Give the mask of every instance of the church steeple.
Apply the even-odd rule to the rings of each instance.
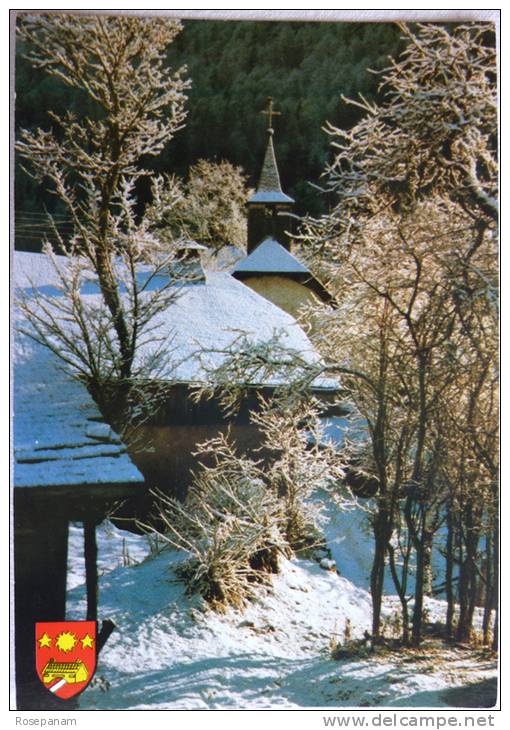
[[[259,180],[256,191],[248,201],[248,254],[255,249],[265,238],[270,237],[276,240],[289,251],[290,243],[285,231],[289,230],[291,221],[288,215],[294,202],[292,198],[282,191],[279,173],[274,150],[273,141],[274,131],[272,127],[272,117],[281,113],[274,110],[272,98],[268,96],[268,108],[260,113],[267,115],[269,124],[267,131],[268,135],[267,145]]]
[[[268,140],[263,164],[256,192],[251,198],[249,202],[262,202],[269,203],[282,202],[292,204],[294,200],[284,193],[281,188],[280,178],[275,155],[273,143],[273,131],[270,127],[268,130]]]

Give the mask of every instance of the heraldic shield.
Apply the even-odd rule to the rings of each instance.
[[[56,696],[64,700],[71,698],[84,690],[92,679],[96,666],[96,621],[62,621],[36,623],[35,639],[36,643],[36,668],[39,678],[45,687]]]

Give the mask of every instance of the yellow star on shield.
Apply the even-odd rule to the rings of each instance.
[[[46,647],[51,647],[51,643],[52,641],[51,636],[50,638],[46,632],[42,635],[42,637],[38,639],[41,648]]]
[[[87,633],[84,638],[80,640],[82,644],[82,648],[92,648],[94,639]]]

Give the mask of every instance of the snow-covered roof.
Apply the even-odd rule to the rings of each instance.
[[[285,276],[301,282],[321,299],[326,302],[331,302],[331,296],[319,280],[292,254],[288,251],[278,241],[268,236],[247,256],[236,264],[232,272],[233,276],[241,280],[247,279],[252,276],[261,275],[272,275]]]
[[[259,273],[310,274],[310,271],[277,241],[274,238],[268,237],[261,242],[250,254],[236,264],[233,270],[233,274],[242,273]]]
[[[220,366],[226,357],[225,352],[232,348],[240,336],[245,336],[253,343],[268,342],[279,336],[282,345],[291,350],[297,351],[309,361],[317,361],[318,357],[308,338],[294,318],[225,272],[207,272],[204,282],[185,287],[179,297],[166,311],[159,315],[155,323],[160,325],[160,334],[165,334],[170,340],[176,369],[169,368],[168,377],[179,381],[190,382],[203,381],[206,377],[206,371]],[[274,385],[276,380],[271,380],[253,385]],[[324,387],[332,387],[332,383],[324,381]]]
[[[254,193],[249,199],[248,203],[285,203],[290,204],[294,203],[294,199],[289,196],[281,191],[266,191],[262,190]]]
[[[85,386],[66,373],[56,355],[18,330],[25,324],[21,314],[14,309],[13,316],[13,451],[13,487],[66,487],[105,484],[119,487],[119,497],[127,496],[126,486],[143,483],[143,477],[131,461],[119,437],[103,420],[97,407]],[[43,269],[45,257],[39,256],[42,266],[38,274],[40,279],[48,281]],[[18,271],[18,282],[23,273]]]
[[[140,347],[137,353],[138,363],[167,344],[168,355],[167,362],[160,363],[158,378],[174,382],[199,383],[208,379],[208,371],[218,367],[223,363],[229,349],[235,348],[237,341],[244,336],[252,343],[263,343],[278,338],[281,345],[290,350],[296,351],[309,362],[317,362],[318,356],[305,333],[293,317],[225,272],[206,272],[204,280],[176,287],[176,297],[170,305],[151,320],[154,338]],[[24,257],[25,270],[24,277],[16,277],[21,285],[31,280],[31,284],[46,287],[39,274],[38,259],[32,259],[33,277],[28,276],[29,261]],[[92,298],[100,297],[97,283],[88,281],[81,290]],[[162,274],[152,280],[147,290],[167,284],[169,279]],[[331,389],[337,387],[336,381],[322,379],[315,387]],[[251,384],[272,386],[278,383],[277,378]],[[140,271],[140,279],[147,279],[148,271]],[[29,255],[41,258],[40,254]]]

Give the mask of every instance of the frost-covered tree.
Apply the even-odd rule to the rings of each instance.
[[[190,168],[186,185],[187,197],[186,217],[187,225],[191,227],[191,233],[193,238],[213,249],[219,249],[224,246],[231,245],[244,249],[246,245],[247,229],[245,208],[249,195],[246,185],[246,179],[241,168],[233,165],[227,161],[213,162],[206,160],[200,160]]]
[[[147,280],[141,285],[137,274],[141,263],[161,265],[150,216],[140,217],[137,207],[136,183],[149,172],[143,168],[142,161],[159,154],[182,126],[185,118],[185,91],[189,83],[183,79],[184,69],[172,70],[166,63],[166,50],[181,28],[179,22],[172,19],[83,15],[57,14],[19,14],[17,32],[31,63],[82,94],[87,103],[88,116],[50,114],[52,124],[48,130],[22,131],[16,148],[30,174],[55,193],[72,224],[72,233],[64,240],[53,227],[62,253],[66,254],[69,263],[58,271],[63,298],[56,303],[25,301],[25,310],[38,338],[58,353],[98,392],[105,381],[127,382],[133,376],[136,350],[143,338],[149,335],[151,316],[163,306],[168,292],[148,295]],[[80,293],[84,274],[97,278],[101,294],[101,303],[91,306]],[[127,296],[120,294],[125,287]]]
[[[497,320],[494,301],[497,283],[497,98],[493,30],[489,24],[469,24],[448,29],[437,25],[419,25],[414,33],[404,25],[400,27],[409,44],[400,59],[383,72],[382,87],[387,93],[382,105],[355,102],[366,114],[349,132],[328,126],[334,157],[326,172],[326,185],[337,202],[328,216],[304,222],[301,239],[314,248],[323,267],[329,263],[331,289],[335,292],[336,308],[319,315],[317,344],[343,374],[344,393],[367,423],[369,439],[364,466],[380,484],[371,521],[376,544],[371,576],[374,636],[379,634],[383,581],[388,561],[402,603],[405,640],[407,636],[408,575],[412,560],[416,562],[412,638],[419,643],[422,634],[423,602],[433,543],[451,497],[451,487],[441,474],[447,454],[456,449],[458,435],[444,427],[444,420],[453,403],[464,408],[463,422],[480,407],[484,382],[493,376],[497,351]],[[476,477],[470,487],[471,501],[479,498],[484,490]],[[469,459],[476,458],[474,441],[469,447]],[[491,440],[477,434],[485,444]]]
[[[246,245],[247,228],[245,206],[249,195],[243,170],[224,160],[218,163],[202,159],[191,166],[186,180],[181,180],[174,176],[163,176],[160,181],[162,185],[157,198],[153,200],[152,207],[158,214],[158,234],[164,239],[174,240],[176,236],[182,236],[195,241],[214,251],[230,245],[244,249]]]
[[[497,73],[494,28],[490,23],[472,23],[448,28],[434,24],[419,24],[415,33],[403,23],[399,26],[408,45],[398,60],[391,60],[391,66],[382,73],[381,89],[386,91],[386,102],[381,104],[344,100],[361,108],[366,115],[351,131],[344,131],[328,125],[336,157],[329,169],[329,186],[337,192],[345,203],[356,201],[356,210],[367,212],[381,210],[373,194],[372,184],[394,206],[404,207],[431,194],[442,194],[459,204],[473,220],[498,221],[497,189],[498,183],[497,138]],[[344,225],[349,219],[343,216]]]

